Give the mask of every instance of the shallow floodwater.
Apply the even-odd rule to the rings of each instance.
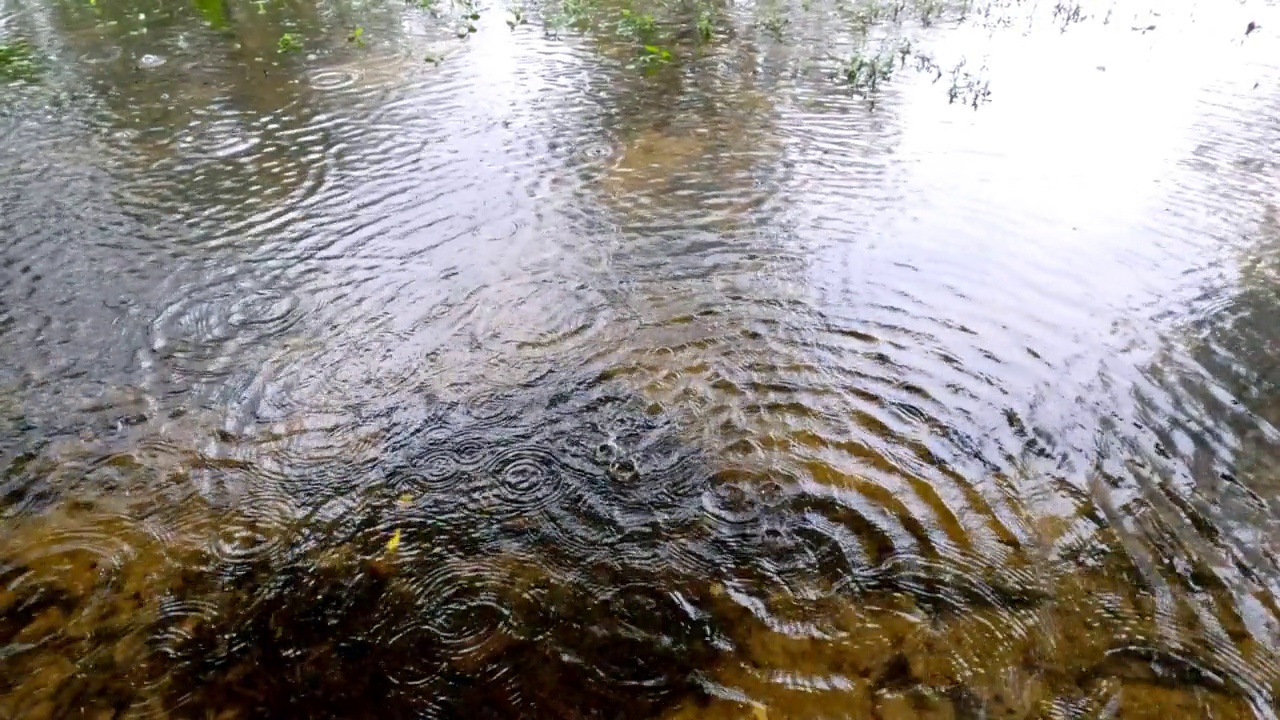
[[[1280,76],[1280,14],[1264,3],[902,4],[799,2],[556,5],[0,0],[0,45],[22,39],[36,73],[0,84],[0,692],[0,717],[863,718],[1277,718],[1280,689]],[[869,84],[856,58],[894,67]]]

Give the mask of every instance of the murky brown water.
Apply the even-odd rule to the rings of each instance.
[[[665,5],[652,32],[611,4],[530,7],[343,3],[0,0],[0,44],[24,37],[39,58],[37,80],[0,86],[0,717],[345,718],[1276,718],[1280,683],[1280,227],[1278,14],[1265,4],[903,5],[898,11],[842,2]],[[852,55],[897,67],[871,90]],[[279,52],[284,32],[302,47]]]

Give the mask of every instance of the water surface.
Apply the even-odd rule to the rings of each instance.
[[[28,41],[39,73],[0,87],[0,490],[0,715],[7,717],[1084,717],[1276,718],[1280,679],[1278,267],[1276,12],[1262,3],[874,6],[847,3],[506,6],[333,3],[5,2],[0,5],[0,42]],[[856,58],[894,69],[869,87]],[[623,11],[655,15],[655,30],[638,29]]]

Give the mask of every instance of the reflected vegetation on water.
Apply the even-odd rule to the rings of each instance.
[[[1276,12],[1264,4],[1029,3],[848,0],[568,0],[539,3],[243,0],[0,0],[0,717],[9,718],[975,718],[1277,718],[1280,689],[1280,274]]]

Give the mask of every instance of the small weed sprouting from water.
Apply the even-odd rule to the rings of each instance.
[[[590,22],[590,9],[585,0],[565,0],[562,4],[562,13],[570,25],[577,27],[584,27]]]
[[[303,49],[303,44],[300,36],[294,33],[283,33],[280,37],[277,44],[277,49],[278,53],[287,53],[297,51]]]
[[[1082,22],[1085,18],[1081,5],[1077,2],[1058,2],[1053,9],[1053,16],[1064,32],[1070,24]]]
[[[31,46],[25,40],[18,40],[9,44],[0,43],[0,80],[19,81],[32,81],[36,79],[38,69]]]
[[[783,41],[784,31],[790,21],[788,18],[781,14],[780,10],[774,9],[761,21],[761,27],[776,40]]]
[[[476,4],[476,0],[452,0],[451,4],[460,9],[458,16],[457,36],[465,38],[475,35],[476,29],[475,22],[480,19],[480,8]]]
[[[517,5],[509,9],[510,14],[507,20],[507,23],[510,29],[514,30],[517,26],[527,24],[528,22],[523,6]]]
[[[895,68],[895,52],[882,52],[874,56],[869,56],[856,52],[846,65],[844,72],[845,81],[857,92],[867,94],[876,91],[882,82],[888,81],[893,75]]]
[[[356,26],[347,37],[347,41],[358,47],[364,47],[365,43],[363,39],[364,29],[362,26]]]
[[[852,30],[861,36],[866,37],[877,16],[875,12],[875,8],[862,8],[854,12],[850,22]]]
[[[851,12],[850,23],[853,30],[865,37],[872,29],[882,25],[887,21],[897,24],[902,10],[904,9],[903,0],[892,3],[873,1],[858,3],[858,7]]]
[[[579,29],[585,29],[590,23],[590,9],[585,0],[563,0],[558,11],[545,16],[543,24],[544,32],[549,36],[558,36],[559,31],[567,27],[573,27]]]
[[[912,54],[912,45],[910,41],[904,38],[900,43],[896,53],[900,56],[899,66],[906,66],[907,61]]]
[[[570,19],[572,24],[580,26],[586,24],[589,20],[589,7],[585,0],[565,0],[562,4],[562,9],[565,15]]]
[[[226,29],[229,18],[226,7],[223,0],[193,0],[193,4],[199,12],[209,27],[215,30],[221,31]]]
[[[620,11],[620,17],[617,27],[618,34],[635,40],[646,41],[651,40],[656,31],[656,21],[653,15],[636,13],[625,8]]]
[[[637,60],[627,67],[634,69],[638,67],[647,73],[651,73],[670,63],[673,57],[671,52],[665,48],[655,45],[644,45]]]
[[[646,45],[643,49],[646,55],[661,62],[669,62],[672,57],[671,53],[667,50],[658,46]]]
[[[588,25],[590,18],[582,0],[563,0],[557,11],[543,15],[543,32],[549,37],[558,37],[562,29],[569,27],[584,28]]]
[[[481,14],[475,0],[456,0],[452,3],[460,8],[460,13],[459,24],[456,30],[456,35],[460,38],[466,38],[478,31],[474,22],[481,18]]]
[[[921,23],[926,27],[930,27],[936,19],[942,15],[944,8],[941,0],[925,0],[920,5],[919,10]]]
[[[949,104],[965,104],[976,110],[979,106],[989,101],[991,94],[989,81],[982,77],[986,71],[985,67],[980,68],[977,75],[966,70],[967,62],[963,59],[949,71],[951,81],[948,90]],[[917,69],[934,75],[933,83],[937,83],[948,73],[932,58],[924,54],[916,54]]]
[[[696,26],[698,37],[704,41],[708,41],[712,39],[714,35],[714,25],[712,17],[709,12],[704,10],[699,15]]]
[[[989,81],[979,79],[965,72],[962,76],[954,74],[949,92],[949,102],[953,104],[960,101],[976,110],[982,104],[989,101],[991,93],[989,86]]]

